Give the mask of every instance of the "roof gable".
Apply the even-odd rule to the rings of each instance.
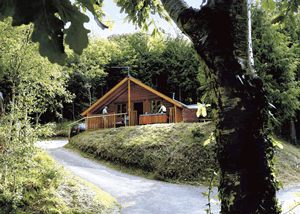
[[[103,96],[96,102],[85,111],[81,114],[82,116],[87,115],[88,112],[95,111],[94,109],[97,109],[101,103],[102,102],[109,98],[113,96],[116,96],[116,92],[124,91],[124,85],[127,89],[128,85],[127,82],[129,80],[138,85],[151,92],[160,97],[177,106],[182,108],[183,106],[183,105],[175,100],[174,100],[155,90],[150,87],[131,77],[126,77],[108,92]]]

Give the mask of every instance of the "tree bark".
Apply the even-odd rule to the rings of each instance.
[[[62,116],[61,120],[60,129],[61,131],[63,124],[63,107],[61,107],[61,118]]]
[[[191,8],[182,0],[162,0],[163,5],[171,17],[182,31],[191,39],[197,52],[199,60],[205,68],[208,86],[210,90],[210,97],[212,102],[214,123],[216,127],[217,153],[221,171],[221,181],[219,187],[219,192],[221,200],[221,213],[247,214],[254,213],[279,213],[280,211],[277,205],[276,196],[277,185],[272,175],[271,162],[273,154],[273,145],[264,133],[266,118],[263,113],[267,107],[266,97],[261,80],[255,76],[255,72],[252,68],[249,55],[249,41],[247,1],[243,0],[232,0],[226,1],[212,0],[198,10]]]
[[[291,132],[290,135],[291,139],[291,143],[295,145],[297,144],[297,138],[296,133],[295,124],[293,120],[291,120],[290,124],[290,128]]]

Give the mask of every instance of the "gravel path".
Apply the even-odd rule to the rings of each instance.
[[[205,213],[204,209],[206,209],[207,199],[203,197],[201,193],[207,190],[205,187],[173,184],[157,181],[150,180],[118,172],[73,153],[62,148],[67,142],[66,140],[54,140],[50,142],[38,142],[37,146],[50,150],[49,156],[50,155],[59,163],[63,165],[74,174],[88,181],[108,193],[112,196],[117,199],[118,203],[122,205],[122,214],[194,214]],[[300,186],[287,188],[278,192],[277,196],[280,202],[284,201],[283,208],[287,211],[287,206],[300,198],[295,195],[294,192],[300,192]],[[213,213],[217,214],[220,209],[220,207],[215,204],[212,208]],[[298,208],[292,211],[296,213],[300,213],[300,207],[296,207]],[[214,193],[213,195],[217,193],[217,188],[214,188]]]

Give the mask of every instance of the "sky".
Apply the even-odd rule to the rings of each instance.
[[[120,14],[120,8],[112,1],[114,0],[104,0],[104,6],[103,11],[110,16],[111,19],[114,20],[114,25],[111,30],[107,29],[103,30],[97,26],[96,22],[95,22],[91,13],[87,13],[90,19],[89,23],[85,23],[84,25],[87,29],[91,30],[92,34],[101,36],[102,37],[106,38],[109,36],[114,34],[133,33],[138,31],[138,29],[136,30],[134,25],[131,23],[124,23],[124,19],[127,15],[124,13]],[[159,22],[159,26],[163,28],[167,33],[171,33],[172,35],[176,36],[175,28],[176,29],[177,28],[174,22],[173,21],[173,26],[172,26],[167,22],[163,20],[159,19],[158,15],[153,17]],[[196,8],[200,8],[199,7],[202,1],[196,0],[185,0],[188,5]],[[152,29],[148,30],[151,34]]]

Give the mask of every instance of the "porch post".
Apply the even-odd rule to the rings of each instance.
[[[88,111],[87,115],[86,124],[86,130],[89,131],[89,125],[90,119],[88,117],[91,115]]]
[[[116,128],[116,114],[114,112],[114,128]]]
[[[130,102],[131,104],[130,99],[130,80],[128,77],[128,115],[129,117],[128,126],[132,125],[130,123],[130,118],[131,120],[130,115],[131,107]]]
[[[177,123],[177,112],[176,105],[174,105],[174,115],[175,113],[174,117],[175,115],[174,119],[174,123]]]

